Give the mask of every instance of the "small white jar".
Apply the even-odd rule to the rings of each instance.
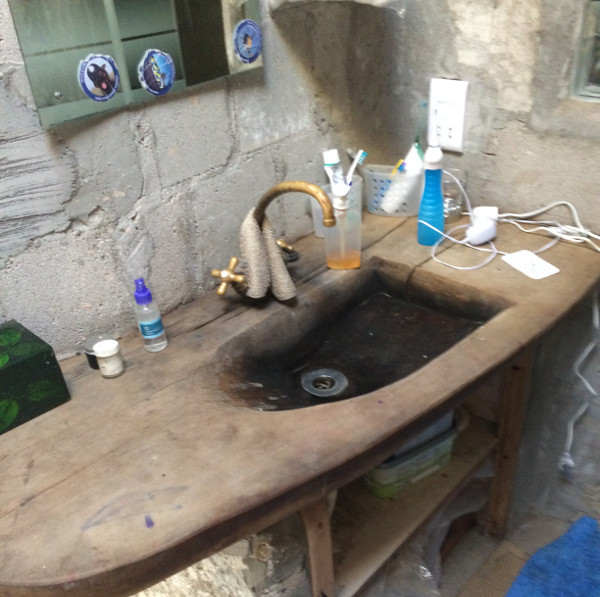
[[[100,372],[104,378],[113,378],[122,374],[125,368],[123,360],[121,356],[118,341],[111,339],[107,339],[96,343],[93,347],[93,351],[97,359]]]

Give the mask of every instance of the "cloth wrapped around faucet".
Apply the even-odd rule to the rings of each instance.
[[[256,299],[264,298],[270,287],[274,296],[281,301],[286,301],[296,297],[296,290],[276,240],[273,230],[266,216],[261,229],[254,215],[255,208],[251,208],[241,225],[239,238],[242,264],[247,286],[246,296]]]

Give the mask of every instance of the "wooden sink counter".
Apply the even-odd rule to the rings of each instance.
[[[452,349],[412,375],[378,391],[349,400],[293,411],[261,412],[232,405],[219,390],[212,364],[219,346],[242,329],[258,324],[274,310],[295,308],[272,302],[259,308],[244,306],[232,290],[224,300],[211,294],[164,317],[170,342],[166,352],[147,354],[136,337],[121,340],[127,372],[117,379],[104,379],[78,356],[61,363],[73,397],[70,402],[0,437],[0,595],[7,597],[69,594],[73,597],[130,595],[253,532],[258,531],[348,483],[379,463],[407,433],[417,433],[432,415],[454,405],[463,393],[494,372],[510,364],[589,294],[600,279],[600,255],[587,248],[560,243],[543,255],[562,272],[535,282],[497,258],[481,270],[455,271],[430,259],[430,249],[416,244],[416,220],[365,216],[364,268],[375,266],[384,273],[391,270],[416,293],[424,285],[435,294],[461,293],[465,300],[489,300],[506,308]],[[322,241],[308,237],[297,244],[303,258],[289,267],[299,284],[299,305],[324,268]],[[497,244],[502,251],[541,247],[548,239],[522,233],[507,225],[500,227]],[[476,263],[482,256],[457,245],[443,251],[443,258],[456,264]]]

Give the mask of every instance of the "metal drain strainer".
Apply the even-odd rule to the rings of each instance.
[[[327,398],[338,396],[348,387],[348,379],[342,372],[333,369],[323,368],[302,373],[300,380],[303,389],[316,397]]]

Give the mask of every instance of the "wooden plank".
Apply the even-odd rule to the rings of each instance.
[[[480,421],[473,420],[470,425],[456,440],[451,461],[448,465],[431,476],[408,488],[392,499],[380,499],[370,494],[358,481],[341,490],[338,499],[338,505],[333,517],[334,550],[338,547],[343,551],[335,554],[337,597],[350,597],[356,594],[394,554],[429,518],[439,507],[456,495],[466,481],[492,451],[496,443],[496,439],[489,430],[489,426]]]
[[[335,586],[333,566],[329,503],[327,497],[325,496],[300,511],[304,525],[308,542],[312,593],[312,597],[335,597]]]
[[[504,370],[500,408],[499,431],[499,443],[495,465],[495,473],[492,483],[490,498],[487,511],[487,525],[488,532],[501,537],[505,532],[518,462],[518,455],[524,421],[526,401],[529,391],[533,362],[534,351],[531,347],[521,353],[509,367]]]

